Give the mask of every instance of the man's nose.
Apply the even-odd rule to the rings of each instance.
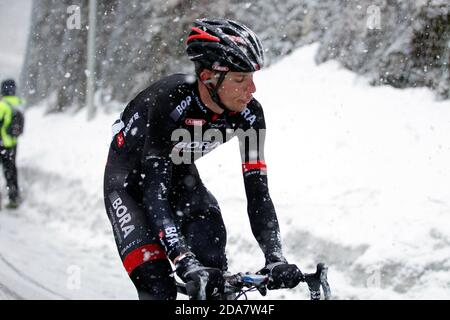
[[[253,79],[251,79],[249,84],[247,88],[247,91],[252,94],[255,92],[256,92],[256,87],[254,82]]]

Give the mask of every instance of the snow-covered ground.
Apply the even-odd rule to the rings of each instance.
[[[289,261],[298,264],[303,271],[312,272],[317,262],[322,261],[329,265],[329,278],[335,299],[450,299],[450,102],[435,102],[432,93],[425,89],[398,90],[388,87],[370,87],[365,80],[341,68],[333,61],[316,67],[313,56],[318,46],[313,45],[298,50],[275,65],[256,74],[257,98],[264,107],[267,126],[266,157],[271,195],[278,213],[285,253]],[[118,257],[111,229],[103,205],[102,194],[103,170],[110,140],[110,126],[119,113],[101,110],[93,121],[87,122],[85,111],[45,115],[45,105],[27,110],[26,130],[19,144],[18,157],[19,179],[25,201],[17,211],[2,209],[0,213],[0,299],[136,299],[137,295]],[[233,140],[197,161],[204,182],[219,201],[227,228],[230,271],[254,271],[262,267],[263,257],[250,231],[237,142]],[[268,292],[268,299],[307,299],[307,289],[301,284],[297,289]],[[0,179],[0,186],[5,199],[4,178]],[[21,65],[17,63],[8,66],[17,72]],[[255,292],[250,298],[261,299]]]

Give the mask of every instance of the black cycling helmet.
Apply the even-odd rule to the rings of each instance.
[[[4,80],[1,84],[1,95],[4,96],[11,96],[15,95],[16,89],[16,84],[14,80],[12,79],[6,79],[8,80]]]
[[[207,88],[213,101],[223,109],[230,111],[221,101],[218,94],[218,90],[225,77],[227,72],[252,72],[260,70],[263,66],[264,62],[264,56],[261,42],[256,34],[243,24],[227,19],[196,19],[186,42],[187,46],[186,50],[189,57],[196,65],[197,73],[203,68],[215,71],[219,73],[219,78],[214,86],[205,82]]]
[[[187,40],[187,54],[192,61],[200,63],[202,67],[212,70],[224,72],[232,71],[239,72],[253,72],[262,68],[264,63],[264,56],[261,42],[256,34],[243,24],[227,19],[205,19],[196,19]]]

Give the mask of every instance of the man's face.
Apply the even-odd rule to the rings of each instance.
[[[257,90],[253,81],[253,72],[227,72],[226,76],[221,85],[218,91],[218,93],[222,103],[231,110],[236,112],[240,112],[244,110],[247,105],[253,97],[253,93]],[[217,79],[219,76],[219,74],[214,74],[214,78]]]
[[[228,72],[218,91],[219,96],[223,104],[233,111],[240,112],[245,109],[247,105],[253,97],[253,93],[257,90],[253,81],[253,72],[249,73],[237,72]]]

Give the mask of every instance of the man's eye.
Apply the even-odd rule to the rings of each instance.
[[[244,80],[244,78],[238,78],[234,80],[238,83],[242,83]]]

